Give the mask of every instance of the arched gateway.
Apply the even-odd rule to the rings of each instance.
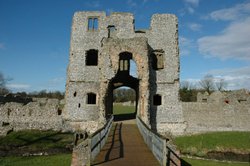
[[[183,120],[182,110],[178,95],[179,85],[179,63],[177,19],[174,15],[166,14],[156,14],[152,16],[150,29],[143,31],[135,31],[134,26],[134,18],[132,14],[128,13],[113,13],[108,16],[103,12],[76,12],[73,19],[70,48],[70,62],[68,67],[66,91],[64,117],[65,123],[69,123],[73,130],[86,130],[89,132],[93,132],[104,125],[106,121],[112,113],[113,94],[113,90],[122,86],[126,86],[135,90],[136,94],[136,106],[137,114],[145,123],[150,128],[162,133],[167,132],[174,134],[181,134],[185,127]],[[137,78],[133,77],[129,72],[130,64],[130,60],[135,61],[137,68]]]

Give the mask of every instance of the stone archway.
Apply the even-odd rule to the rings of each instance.
[[[113,78],[109,81],[105,101],[105,115],[107,119],[111,114],[113,114],[112,106],[113,102],[113,90],[118,88],[124,86],[128,87],[132,89],[136,92],[136,110],[135,112],[137,113],[138,100],[139,92],[139,79],[134,77],[130,75],[129,71],[130,65],[130,60],[133,59],[133,54],[130,52],[121,52],[119,55],[119,68],[114,78]]]
[[[102,54],[100,57],[104,59],[100,61],[104,63],[101,64],[105,69],[102,74],[101,88],[102,92],[101,91],[102,96],[100,96],[102,102],[100,106],[101,110],[101,117],[105,117],[103,118],[106,119],[112,114],[113,94],[113,89],[122,86],[127,86],[135,90],[137,94],[137,100],[136,98],[137,106],[136,108],[137,112],[137,116],[139,116],[149,125],[150,120],[149,103],[150,98],[149,81],[149,50],[147,42],[145,38],[125,39],[115,39],[109,38],[102,41],[102,48],[101,52]],[[131,76],[129,72],[130,64],[130,60],[134,61],[137,67],[138,78]]]

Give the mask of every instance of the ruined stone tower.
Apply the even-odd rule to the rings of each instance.
[[[150,28],[144,31],[134,29],[134,16],[130,13],[112,13],[107,17],[105,12],[76,12],[73,18],[70,48],[70,61],[68,67],[64,116],[65,122],[70,124],[74,130],[86,130],[91,133],[101,127],[112,114],[113,90],[122,86],[130,87],[136,91],[137,100],[136,105],[137,115],[151,128],[159,132],[171,132],[174,134],[179,134],[183,132],[184,125],[181,105],[179,102],[178,92],[179,88],[179,63],[178,40],[178,25],[176,16],[169,14],[156,14],[152,16]],[[131,75],[129,71],[131,61],[135,61],[137,68],[137,78]]]

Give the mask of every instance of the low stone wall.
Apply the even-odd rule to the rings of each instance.
[[[219,131],[250,131],[250,104],[242,103],[233,103],[235,104],[216,102],[207,103],[199,102],[182,102],[183,113],[184,119],[187,123],[186,134],[190,134],[206,132]]]
[[[57,99],[35,98],[34,97],[33,101],[26,104],[18,103],[14,102],[10,102],[3,104],[0,105],[0,135],[5,135],[10,131],[14,131],[30,129],[49,130],[57,130],[55,131],[68,130],[66,125],[64,125],[62,117],[62,102]]]

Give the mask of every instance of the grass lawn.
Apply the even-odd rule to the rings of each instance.
[[[128,114],[135,113],[135,106],[124,106],[121,104],[114,104],[113,107],[113,114],[115,115]]]
[[[187,165],[189,164],[193,166],[249,166],[250,163],[246,163],[234,162],[222,162],[218,161],[204,160],[196,159],[182,158],[188,163]]]
[[[63,133],[52,131],[48,131],[30,130],[26,130],[28,131],[24,131],[12,132],[8,134],[8,135],[4,137],[0,137],[0,147],[6,147],[6,146],[18,148],[16,147],[24,147],[29,149],[30,150],[45,150],[53,148],[64,148],[67,146],[71,145],[73,141],[73,134],[71,133]]]
[[[175,138],[174,142],[178,147],[181,151],[182,154],[186,154],[198,156],[204,156],[210,151],[228,152],[227,151],[238,153],[250,153],[250,132],[214,132],[212,133],[208,133],[196,135],[188,136],[183,136]]]
[[[71,154],[59,154],[61,155],[43,156],[25,157],[0,157],[0,165],[3,166],[70,166],[71,160]]]

